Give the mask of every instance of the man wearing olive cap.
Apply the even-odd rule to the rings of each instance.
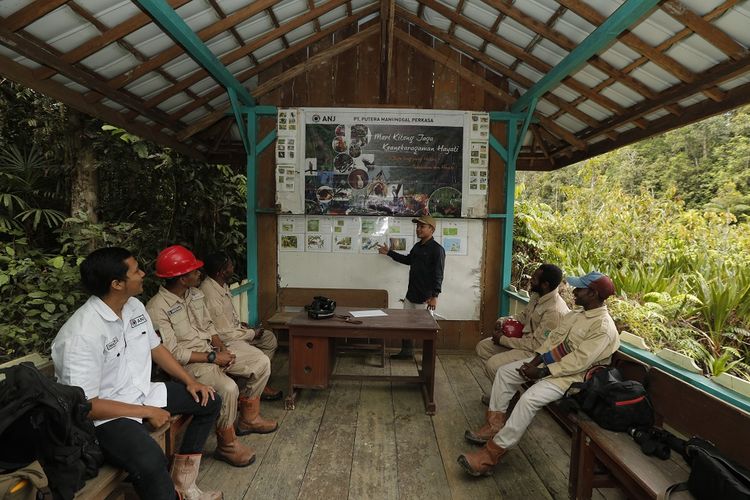
[[[485,425],[477,431],[466,431],[465,438],[473,444],[486,444],[480,450],[459,456],[458,461],[467,473],[473,476],[489,475],[509,448],[518,443],[538,410],[550,403],[561,398],[573,382],[583,382],[585,374],[590,367],[609,363],[612,355],[619,347],[618,332],[604,302],[610,296],[615,294],[615,288],[609,276],[594,271],[580,277],[571,277],[566,280],[574,289],[575,304],[583,309],[576,309],[565,315],[559,327],[552,331],[541,346],[536,349],[534,357],[507,364],[498,369],[493,384]],[[511,399],[525,381],[537,381],[522,394],[509,416],[507,412]]]
[[[408,255],[403,255],[392,250],[386,245],[379,246],[379,253],[390,256],[395,261],[410,266],[408,287],[404,303],[404,309],[412,309],[425,308],[433,312],[437,305],[437,298],[441,292],[444,270],[445,252],[442,246],[434,240],[433,236],[436,226],[436,220],[430,216],[422,216],[411,220],[416,224],[416,234],[419,240],[412,248]],[[411,359],[413,355],[413,341],[404,339],[400,352],[390,357],[396,359]]]

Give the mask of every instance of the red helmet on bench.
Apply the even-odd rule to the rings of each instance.
[[[507,318],[502,324],[501,328],[504,336],[514,338],[519,338],[523,336],[523,331],[524,325],[520,322],[512,318]]]

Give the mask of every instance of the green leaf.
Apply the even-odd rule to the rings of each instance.
[[[45,303],[43,307],[48,313],[52,313],[55,311],[56,307],[57,306],[53,303]]]
[[[48,293],[41,291],[32,291],[27,295],[31,298],[37,299],[47,297]]]
[[[10,246],[6,246],[5,249],[6,252],[9,256],[14,257],[15,257],[15,250]]]
[[[57,256],[49,261],[50,265],[57,269],[61,269],[64,265],[64,260],[63,256]]]
[[[0,273],[0,286],[2,286],[6,284],[10,281],[10,277],[8,275],[4,273]]]

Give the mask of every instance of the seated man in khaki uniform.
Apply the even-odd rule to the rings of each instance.
[[[260,395],[270,375],[270,361],[261,351],[245,343],[234,345],[232,351],[224,349],[205,304],[204,295],[197,287],[200,282],[200,268],[204,265],[190,251],[178,244],[161,251],[156,262],[156,275],[165,279],[165,283],[147,305],[147,310],[162,338],[164,344],[181,364],[200,382],[213,387],[222,397],[222,407],[217,423],[217,449],[214,457],[239,467],[250,465],[255,459],[255,453],[239,441],[236,436],[252,433],[267,433],[275,431],[278,426],[277,422],[263,419],[260,415]],[[248,382],[244,394],[240,396],[238,385],[228,375],[246,378]],[[238,400],[240,415],[238,419]]]
[[[522,338],[513,338],[502,335],[501,325],[507,318],[500,318],[496,321],[495,330],[492,337],[484,339],[477,344],[476,351],[479,357],[484,361],[485,372],[490,380],[494,380],[498,368],[506,364],[533,356],[535,351],[545,340],[548,333],[558,327],[562,319],[570,310],[559,294],[558,288],[562,280],[562,269],[552,264],[542,264],[532,275],[530,283],[530,299],[525,309],[514,318],[524,325]],[[485,404],[489,404],[489,396],[485,395],[482,399]]]
[[[200,290],[204,293],[206,305],[214,322],[214,326],[221,341],[230,351],[234,351],[235,343],[248,343],[263,352],[272,361],[278,345],[277,339],[272,331],[263,329],[252,329],[245,323],[241,323],[233,305],[231,293],[227,284],[234,274],[234,261],[225,253],[220,252],[209,255],[205,260],[204,270],[206,277],[200,285]],[[264,386],[261,396],[261,400],[277,400],[283,398],[283,393],[268,386]]]
[[[558,328],[552,331],[533,357],[507,364],[498,369],[493,384],[490,403],[485,425],[477,431],[466,431],[465,438],[475,444],[487,443],[480,450],[459,456],[458,461],[467,473],[473,476],[489,475],[509,448],[518,443],[537,412],[546,405],[561,398],[572,383],[583,381],[586,371],[594,365],[609,364],[612,355],[619,347],[618,333],[604,301],[616,292],[610,277],[597,272],[592,272],[580,277],[567,278],[567,282],[574,287],[575,304],[583,308],[574,310],[567,314]],[[507,412],[510,401],[525,381],[537,381],[523,393],[508,417]]]

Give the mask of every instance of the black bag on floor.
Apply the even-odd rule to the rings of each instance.
[[[688,441],[685,447],[685,458],[691,466],[691,471],[687,482],[674,485],[670,488],[670,492],[688,489],[697,500],[711,500],[715,499],[730,500],[750,500],[750,472],[732,460],[726,457],[710,442],[698,437],[694,437]]]
[[[585,382],[573,383],[567,391],[561,404],[564,408],[580,410],[584,412],[601,427],[610,430],[623,432],[633,427],[649,427],[653,425],[654,419],[653,408],[645,388],[640,382],[629,380],[624,380],[617,368],[606,366],[597,366],[592,368],[586,373]]]
[[[55,499],[72,499],[75,493],[84,485],[86,480],[96,476],[103,461],[103,456],[95,436],[93,423],[87,418],[91,406],[81,388],[59,384],[44,376],[30,363],[23,363],[2,370],[6,377],[0,384],[0,469],[13,470],[26,466],[34,460],[39,460],[49,481],[49,486]]]

